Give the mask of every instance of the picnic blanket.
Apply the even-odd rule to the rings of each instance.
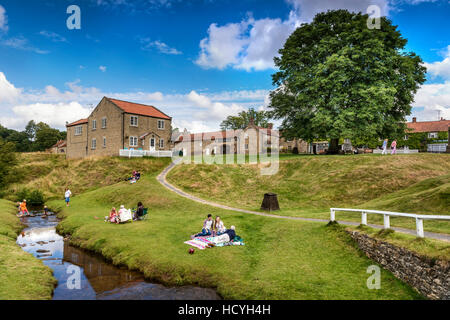
[[[197,237],[193,239],[184,242],[184,243],[195,247],[201,250],[203,250],[207,247],[209,243],[213,243],[215,244],[216,247],[233,246],[240,245],[244,245],[246,244],[242,241],[244,240],[238,236],[232,241],[229,242],[215,243],[213,238],[214,237],[208,236],[204,237]]]

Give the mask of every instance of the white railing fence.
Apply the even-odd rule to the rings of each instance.
[[[397,155],[398,154],[403,154],[418,153],[419,151],[420,150],[416,149],[400,148],[396,150]],[[374,149],[373,152],[373,154],[381,154],[382,152],[382,150],[380,149]],[[387,149],[387,154],[391,154],[392,149]]]
[[[357,209],[339,208],[330,208],[330,221],[336,221],[336,211],[353,212],[361,212],[361,224],[367,225],[367,214],[376,214],[383,215],[384,229],[390,228],[390,216],[412,218],[416,220],[416,230],[417,236],[423,238],[424,234],[423,220],[445,220],[450,221],[450,216],[440,215],[424,215],[394,212],[374,210]]]
[[[130,157],[128,158],[135,157],[151,156],[154,157],[172,157],[172,150],[159,150],[155,151],[145,150],[124,149],[123,149],[119,149],[119,156],[124,157]]]

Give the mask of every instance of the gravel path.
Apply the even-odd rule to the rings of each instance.
[[[283,216],[267,213],[254,211],[231,207],[206,200],[187,193],[169,183],[166,179],[168,172],[173,169],[177,162],[172,162],[169,166],[164,169],[157,177],[158,182],[162,184],[166,188],[176,193],[181,196],[200,203],[223,209],[238,212],[273,218],[295,220],[319,222],[329,223],[329,220],[325,219],[306,218],[300,217]],[[430,232],[424,232],[425,237],[439,240],[450,241],[450,235]],[[414,230],[396,227],[390,227],[397,232],[414,235],[416,235],[416,231]],[[339,224],[353,226],[357,226],[361,223],[346,221],[338,221]],[[383,229],[383,225],[368,224],[371,228]]]

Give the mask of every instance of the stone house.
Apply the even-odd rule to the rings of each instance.
[[[152,151],[163,150],[170,150],[172,147],[171,135],[172,129],[172,118],[153,106],[151,106],[104,97],[92,112],[87,119],[82,119],[66,125],[67,129],[67,158],[80,158],[90,156],[118,156],[120,149],[148,150]]]
[[[443,118],[437,121],[424,121],[418,122],[416,117],[413,117],[411,122],[407,122],[407,132],[404,138],[403,144],[408,145],[410,144],[410,139],[414,137],[414,135],[421,135],[423,140],[427,140],[426,151],[429,152],[446,152],[448,145],[448,138],[449,140],[448,132],[450,124],[450,120],[446,120]]]
[[[264,148],[268,148],[272,150],[276,149],[280,152],[288,151],[297,146],[299,152],[307,152],[308,144],[300,139],[287,140],[279,136],[280,132],[272,129],[272,124],[267,128],[258,127],[251,121],[249,125],[245,129],[233,130],[228,130],[190,134],[185,130],[174,142],[174,150],[184,154],[189,153],[192,155],[204,154],[202,155],[228,154],[258,154]]]
[[[59,140],[58,142],[47,150],[47,152],[54,154],[65,154],[67,149],[67,141],[65,140]]]

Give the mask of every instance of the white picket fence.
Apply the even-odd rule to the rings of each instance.
[[[122,157],[130,157],[128,158],[135,157],[151,156],[154,157],[172,157],[172,150],[160,150],[156,151],[144,150],[124,149],[120,149],[118,154]]]
[[[398,154],[404,154],[417,153],[420,151],[417,149],[413,149],[403,148],[401,149],[397,149],[396,152]],[[374,149],[373,152],[373,154],[381,154],[382,152],[382,150],[380,149]],[[392,149],[387,149],[387,154],[391,154]]]
[[[357,209],[339,208],[330,208],[330,221],[335,221],[336,217],[335,215],[336,211],[355,212],[361,212],[361,224],[367,225],[367,214],[376,214],[383,215],[384,219],[384,229],[390,228],[390,216],[404,217],[416,219],[416,230],[417,236],[423,238],[424,234],[423,220],[445,220],[450,221],[450,216],[438,215],[424,215],[404,213],[374,210]]]

